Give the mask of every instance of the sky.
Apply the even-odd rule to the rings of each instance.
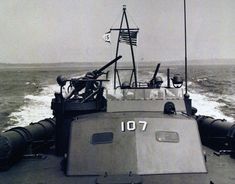
[[[112,31],[111,44],[105,43],[101,36],[112,27],[115,28],[119,26],[122,13],[122,5],[126,4],[130,27],[134,27],[138,26],[140,30],[138,36],[138,46],[134,49],[137,61],[171,61],[184,59],[183,0],[74,0],[0,0],[0,63],[45,63],[56,62],[89,62],[108,61],[114,58],[117,37],[117,33]],[[187,12],[188,56],[189,60],[196,59],[228,59],[235,58],[235,0],[187,0]],[[122,44],[120,49],[121,55],[129,56],[129,46]]]

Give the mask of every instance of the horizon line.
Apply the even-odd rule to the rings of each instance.
[[[81,62],[80,60],[79,62],[73,61],[71,62],[65,61],[61,62],[37,62],[33,63],[27,62],[12,62],[8,63],[4,62],[0,62],[0,65],[31,65],[52,64],[82,64],[99,63],[106,63],[106,61],[85,61]],[[189,65],[191,61],[192,62],[198,62],[198,61],[202,62],[206,61],[210,61],[211,64],[220,64],[218,63],[214,63],[214,61],[223,61],[222,65],[223,64],[234,64],[232,63],[226,63],[229,61],[233,60],[235,61],[235,58],[214,58],[210,59],[208,58],[206,59],[188,59]],[[168,63],[173,63],[182,62],[185,60],[158,60],[152,61],[138,60],[135,62],[139,64],[142,63],[151,63],[155,62]],[[128,62],[130,61],[125,61]],[[233,63],[235,64],[235,62]],[[182,65],[184,65],[183,63]]]

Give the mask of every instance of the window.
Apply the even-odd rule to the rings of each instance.
[[[96,133],[92,135],[91,144],[95,145],[98,144],[105,144],[112,143],[113,141],[113,133],[111,132],[105,132],[103,133]]]
[[[179,141],[179,134],[177,132],[165,131],[157,131],[155,135],[156,136],[156,140],[160,142],[165,142],[178,143]]]

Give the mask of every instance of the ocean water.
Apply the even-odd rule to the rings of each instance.
[[[68,77],[79,76],[86,73],[87,69],[79,70],[74,67],[62,68],[54,66],[49,68],[24,68],[18,67],[0,68],[0,132],[14,126],[25,126],[32,122],[35,122],[45,118],[52,117],[52,112],[50,108],[51,99],[53,98],[55,91],[59,91],[59,87],[56,83],[56,77],[61,74]],[[188,87],[190,96],[193,101],[193,106],[198,109],[198,114],[211,116],[215,118],[225,119],[233,122],[235,119],[235,65],[226,65],[222,66],[189,66],[188,71],[189,74],[188,79],[189,80]],[[138,77],[141,79],[150,79],[153,74],[153,67],[138,68]],[[170,66],[172,75],[174,73],[184,74],[184,67],[180,66]],[[166,80],[166,67],[163,66],[160,70],[162,78]],[[112,88],[111,82],[107,87]]]
[[[45,68],[23,68],[15,67],[8,69],[0,68],[0,81],[1,85],[0,90],[0,130],[4,130],[10,127],[15,126],[25,126],[32,122],[38,121],[44,118],[52,117],[52,112],[50,108],[50,104],[51,100],[54,96],[54,92],[60,90],[56,83],[56,77],[60,74],[67,76],[72,76],[83,72],[78,71],[73,68],[69,68],[68,70]]]
[[[235,65],[222,65],[218,66],[214,65],[215,66],[189,66],[188,72],[189,76],[189,85],[188,85],[190,97],[192,98],[192,105],[198,109],[198,114],[204,115],[208,115],[214,117],[214,118],[225,119],[232,122],[235,120]],[[176,69],[183,74],[183,67]]]

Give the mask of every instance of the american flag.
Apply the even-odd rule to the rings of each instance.
[[[126,43],[130,45],[130,41],[129,37],[128,30],[123,30],[120,32],[120,36],[119,41],[122,42]],[[130,36],[132,45],[137,46],[137,35],[138,31],[131,31],[130,29]]]

